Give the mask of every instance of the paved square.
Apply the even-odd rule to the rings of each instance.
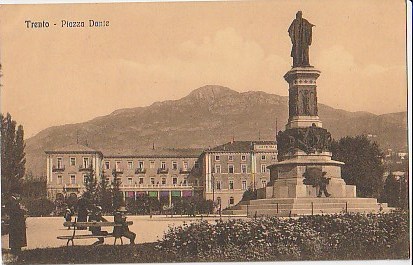
[[[73,230],[69,230],[63,226],[64,218],[62,217],[30,217],[26,219],[27,233],[27,239],[28,245],[26,249],[66,246],[66,240],[60,240],[55,237],[65,235],[71,235]],[[154,216],[151,218],[148,216],[128,216],[128,221],[133,221],[133,225],[129,227],[131,231],[137,234],[136,243],[156,242],[158,239],[162,239],[164,232],[166,232],[170,226],[179,226],[185,223],[189,223],[200,219],[202,218],[176,217]],[[75,245],[88,245],[92,244],[97,240],[93,239],[87,239],[85,240],[75,240]],[[6,235],[1,237],[2,248],[8,248],[8,235]],[[220,217],[208,217],[204,219],[214,223]],[[114,244],[114,238],[105,238],[105,244]],[[77,231],[77,234],[91,234],[91,232],[87,230]],[[101,229],[112,233],[112,228],[103,228]],[[113,216],[105,216],[109,221],[113,221]],[[128,244],[130,240],[123,238],[124,244]],[[227,219],[230,217],[223,217],[223,219]]]

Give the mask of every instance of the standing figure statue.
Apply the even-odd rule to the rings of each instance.
[[[309,47],[312,41],[312,28],[314,25],[308,22],[306,19],[302,18],[302,11],[297,11],[295,20],[291,24],[288,30],[293,46],[292,45],[291,57],[293,57],[293,67],[310,66],[309,61]]]
[[[327,190],[327,185],[328,185],[331,178],[328,178],[324,175],[326,175],[326,172],[323,172],[321,178],[319,178],[318,183],[319,191],[317,197],[321,197],[324,192],[325,197],[330,197],[331,195]]]
[[[302,100],[302,113],[299,114],[306,115],[311,115],[310,106],[310,94],[308,90],[303,90],[302,92],[301,90]]]

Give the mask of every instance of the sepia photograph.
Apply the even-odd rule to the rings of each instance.
[[[82,264],[222,262],[373,261],[406,264],[411,262],[410,144],[411,70],[411,2],[402,0],[290,0],[223,1],[139,1],[88,3],[84,1],[0,3],[1,259],[3,264]]]

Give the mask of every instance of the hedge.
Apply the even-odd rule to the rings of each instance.
[[[195,256],[198,261],[234,261],[289,260],[374,259],[403,259],[409,257],[409,239],[408,214],[404,212],[395,212],[386,214],[352,214],[308,216],[295,219],[283,219],[274,217],[252,220],[246,220],[234,219],[226,221],[217,220],[214,225],[203,220],[178,227],[171,227],[165,234],[162,240],[158,242],[157,249],[177,255]]]

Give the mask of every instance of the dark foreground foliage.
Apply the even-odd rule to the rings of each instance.
[[[156,243],[146,243],[148,244],[130,245],[123,245],[77,246],[28,250],[23,251],[17,260],[9,255],[8,251],[3,250],[3,262],[6,264],[91,264],[102,263],[106,264],[117,263],[150,263],[171,262],[177,260],[175,254],[162,253],[154,247]]]
[[[178,256],[194,256],[199,261],[255,261],[260,260],[264,261],[273,260],[328,260],[333,259],[337,260],[362,259],[407,259],[409,255],[409,239],[408,214],[404,212],[395,212],[388,214],[354,214],[315,216],[308,216],[295,219],[268,218],[253,220],[240,220],[218,221],[214,224],[203,221],[170,229],[165,235],[163,241],[159,242],[157,248],[163,252],[172,253]]]
[[[161,242],[135,245],[114,246],[110,245],[65,247],[29,250],[23,251],[18,261],[11,259],[7,252],[3,250],[3,262],[10,264],[63,264],[74,263],[78,264],[109,263],[145,263],[215,261],[269,261],[292,260],[355,260],[378,259],[409,259],[409,231],[408,214],[404,212],[393,212],[395,213],[373,215],[353,214],[317,216],[309,216],[293,219],[268,218],[253,220],[234,220],[223,221],[217,220],[215,224],[201,221],[169,229]]]

